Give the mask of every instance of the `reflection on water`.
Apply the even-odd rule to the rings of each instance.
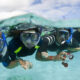
[[[6,79],[9,80],[32,80],[30,76],[24,75],[19,75],[21,76],[15,75],[17,76],[13,76]]]
[[[61,64],[61,61],[55,61],[57,62],[51,61],[47,62],[43,62],[35,60],[35,54],[31,56],[23,58],[27,60],[28,60],[33,63],[33,68],[29,70],[25,70],[21,67],[19,66],[13,69],[7,69],[2,66],[2,64],[0,64],[0,80],[80,80],[79,77],[80,79],[80,54],[79,54],[80,52],[75,53],[72,55],[74,55],[74,59],[69,61],[69,63],[68,61],[69,66],[70,67],[66,68]],[[52,55],[54,54],[55,56],[55,53],[48,52]]]

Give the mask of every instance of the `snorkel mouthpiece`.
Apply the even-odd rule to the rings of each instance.
[[[61,45],[65,43],[67,41],[63,41],[62,40]]]

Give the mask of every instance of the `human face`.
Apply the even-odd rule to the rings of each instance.
[[[66,41],[67,40],[68,40],[69,35],[67,31],[60,31],[58,37],[57,36],[57,41],[60,45],[65,43]]]
[[[35,46],[36,45],[37,45],[39,37],[39,34],[35,32],[36,33],[27,33],[25,32],[20,35],[22,36],[20,36],[23,43],[26,47],[31,48]]]

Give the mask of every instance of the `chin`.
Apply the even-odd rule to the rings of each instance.
[[[34,47],[35,46],[29,46],[25,45],[26,48],[30,49]]]

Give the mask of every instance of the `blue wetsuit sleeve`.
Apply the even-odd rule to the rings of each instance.
[[[4,67],[8,67],[12,60],[13,62],[16,58],[13,56],[8,55],[4,57],[3,56],[2,63]]]
[[[7,59],[4,59],[2,62],[3,66],[6,67],[10,64],[11,60]]]
[[[2,61],[3,66],[6,67],[9,65],[12,60],[11,59],[10,55],[7,53],[6,54],[3,58]]]
[[[7,67],[9,64],[6,62],[2,62],[3,66]]]

